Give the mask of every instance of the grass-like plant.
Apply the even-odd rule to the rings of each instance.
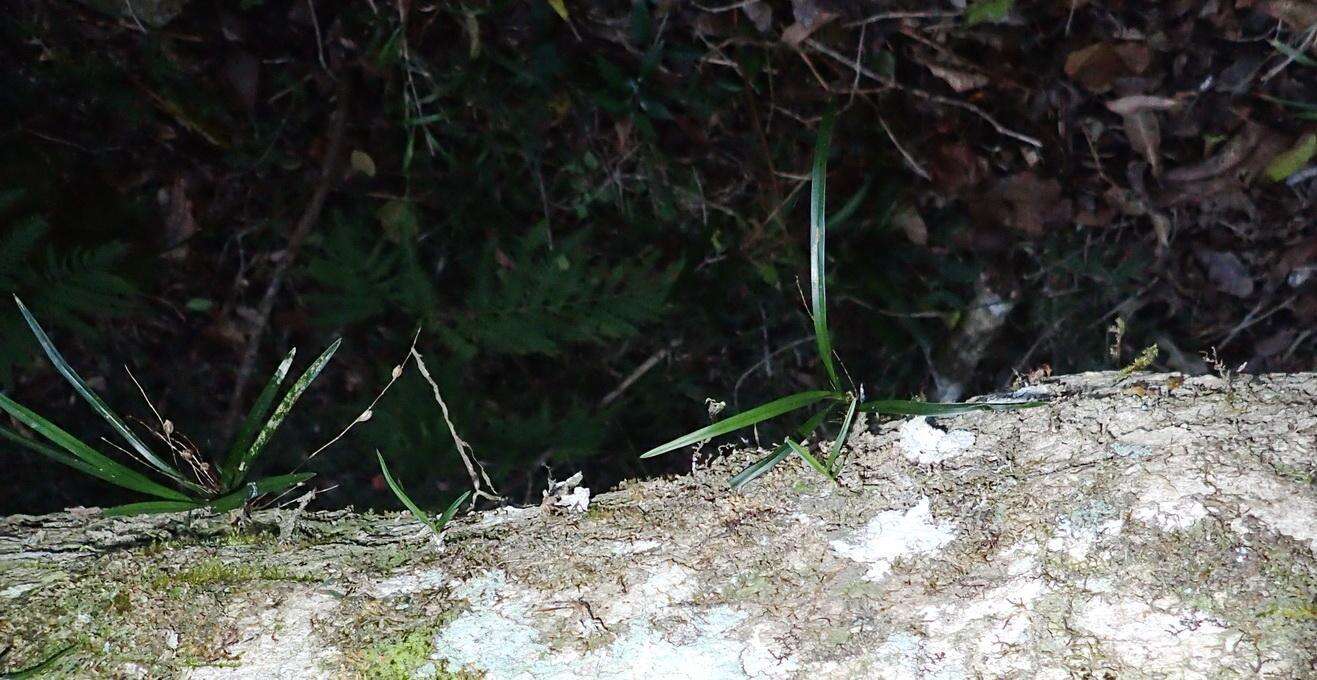
[[[275,400],[294,359],[296,349],[287,354],[256,401],[217,470],[172,431],[172,423],[160,417],[160,431],[155,433],[169,450],[168,457],[157,454],[97,395],[66,361],[26,306],[15,296],[19,310],[51,362],[95,412],[105,420],[127,444],[128,449],[105,440],[142,464],[155,479],[106,455],[6,395],[0,393],[0,409],[50,442],[51,446],[0,425],[0,438],[6,439],[84,473],[155,499],[106,509],[107,516],[171,512],[208,508],[220,512],[236,509],[260,495],[282,492],[311,478],[313,473],[292,473],[248,481],[249,471],[293,406],[325,366],[342,342],[337,339],[309,366],[275,405]]]
[[[377,451],[377,458],[384,478],[388,486],[399,500],[417,520],[431,530],[436,538],[441,538],[443,530],[455,515],[462,504],[473,494],[471,490],[466,491],[450,504],[443,513],[433,519],[414,502],[392,475],[382,455]]]
[[[775,449],[734,476],[729,483],[734,490],[743,487],[794,453],[825,477],[835,481],[843,463],[841,452],[857,412],[899,415],[947,415],[979,410],[1020,408],[1039,405],[1040,402],[935,403],[907,400],[884,400],[862,401],[862,394],[856,389],[844,390],[836,366],[827,320],[826,271],[826,168],[831,134],[835,116],[831,110],[824,115],[817,134],[811,174],[810,237],[810,299],[817,349],[831,389],[807,391],[781,398],[737,414],[656,447],[642,454],[641,458],[655,457],[721,435],[730,433],[785,414],[816,406],[822,406]],[[846,411],[839,430],[825,456],[816,455],[799,442],[819,428],[834,410],[843,405]]]
[[[0,671],[0,680],[15,680],[39,677],[54,666],[58,661],[74,649],[74,645],[68,645],[59,649],[34,665],[25,668],[8,671]],[[0,663],[4,662],[13,647],[7,647],[0,651]]]

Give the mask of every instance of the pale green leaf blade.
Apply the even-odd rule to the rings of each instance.
[[[840,380],[832,358],[832,347],[827,318],[826,281],[826,236],[827,226],[826,203],[826,170],[831,135],[835,117],[833,109],[829,108],[820,124],[815,147],[811,183],[811,202],[810,217],[811,303],[818,351],[833,388],[840,389]]]
[[[436,519],[432,527],[436,533],[441,532],[454,517],[462,504],[471,496],[472,492],[469,490],[462,494],[446,508],[444,512]]]
[[[821,474],[832,480],[832,476],[824,465],[811,453],[805,448],[791,439],[787,439],[786,444],[809,465]]]
[[[859,403],[858,399],[853,398],[851,402],[839,432],[833,443],[825,466],[832,472],[836,472],[835,464],[839,457],[852,425]]]
[[[74,456],[84,463],[86,467],[76,467],[103,480],[122,487],[163,498],[175,500],[188,500],[187,496],[177,490],[171,489],[151,480],[140,473],[102,454],[46,419],[0,393],[0,408],[31,429]],[[61,462],[65,460],[55,458]]]
[[[642,454],[641,458],[654,457],[713,437],[732,432],[810,405],[825,399],[838,399],[844,397],[843,393],[831,391],[818,390],[798,393],[761,405],[695,431],[654,448]]]
[[[767,472],[783,460],[791,453],[791,448],[784,442],[766,456],[754,462],[729,480],[730,489],[736,491],[742,489],[751,482]],[[796,438],[804,438],[817,429],[830,413],[835,405],[830,406],[812,416],[806,423],[796,430]]]
[[[784,442],[767,455],[751,464],[729,480],[729,488],[734,491],[739,490],[755,479],[767,472],[787,457],[792,450]]]
[[[22,315],[48,357],[58,370],[88,404],[122,436],[139,456],[162,473],[187,487],[200,492],[201,487],[188,480],[171,465],[152,452],[87,384],[73,369],[58,350],[32,314],[16,295],[15,300]]]
[[[1272,38],[1269,42],[1275,49],[1285,54],[1293,62],[1306,66],[1313,67],[1317,67],[1317,60],[1285,43]]]
[[[288,488],[298,485],[314,477],[314,473],[293,473],[265,478],[246,484],[242,487],[205,505],[217,512],[227,512],[242,506],[246,502],[262,495],[281,492]]]
[[[235,484],[244,479],[252,463],[259,455],[303,393],[317,377],[342,343],[341,338],[332,343],[307,369],[290,388],[265,424],[252,444],[242,456],[238,465],[230,480],[230,484]]]
[[[296,355],[295,347],[286,355],[257,399],[240,428],[221,471],[221,481],[224,488],[229,488],[233,481],[244,452],[250,449],[261,421],[266,417]]]
[[[392,475],[379,451],[377,451],[377,456],[385,482],[395,495],[416,519],[436,533],[440,533],[428,516],[405,492]]]
[[[1274,182],[1281,182],[1305,167],[1317,153],[1317,134],[1309,133],[1304,135],[1289,149],[1278,154],[1270,161],[1265,170],[1266,177]]]

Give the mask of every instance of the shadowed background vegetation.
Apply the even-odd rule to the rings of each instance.
[[[870,397],[988,392],[1034,374],[1120,367],[1151,344],[1162,347],[1156,368],[1208,371],[1200,351],[1230,370],[1313,370],[1314,352],[1313,110],[1312,16],[1221,3],[985,2],[930,8],[927,3],[749,2],[720,6],[659,2],[131,2],[12,2],[0,28],[0,290],[20,294],[79,372],[119,410],[153,422],[125,364],[176,429],[208,452],[227,440],[237,366],[254,350],[256,379],[237,404],[243,410],[286,351],[345,341],[261,465],[286,471],[359,415],[405,357],[414,332],[461,432],[511,499],[536,501],[546,479],[584,470],[587,487],[689,467],[689,458],[637,459],[640,452],[709,421],[711,399],[732,412],[785,392],[821,386],[801,287],[808,288],[808,177],[814,129],[830,103],[839,110],[829,166],[830,321],[840,354]],[[375,462],[379,449],[422,506],[439,507],[466,486],[464,471],[425,382],[408,370],[358,429],[311,464],[329,505],[397,507]],[[0,304],[0,388],[92,441],[101,428],[43,357],[12,304]],[[0,485],[0,514],[121,502],[119,492],[19,450],[0,449],[9,473]],[[268,325],[260,324],[261,298],[286,266]],[[320,192],[326,197],[300,244],[289,244]]]

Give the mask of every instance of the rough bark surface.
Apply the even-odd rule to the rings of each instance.
[[[741,494],[727,491],[726,480],[758,452],[736,451],[685,477],[631,483],[594,499],[586,513],[550,508],[508,509],[461,518],[440,547],[409,517],[327,512],[297,518],[265,511],[237,529],[224,517],[101,518],[96,510],[0,519],[0,646],[14,644],[5,667],[29,665],[68,643],[77,645],[51,669],[57,676],[235,678],[390,677],[588,678],[602,677],[1133,678],[1313,677],[1317,672],[1317,491],[1317,374],[1217,377],[1135,376],[1102,373],[1058,378],[1016,394],[1049,399],[1045,407],[1019,411],[864,423],[851,437],[840,485],[833,485],[798,463],[784,464]]]

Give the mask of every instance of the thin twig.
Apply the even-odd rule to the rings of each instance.
[[[739,390],[743,382],[751,375],[762,367],[767,368],[771,366],[771,360],[783,353],[815,340],[813,334],[791,341],[771,352],[766,352],[764,357],[743,372],[734,384],[733,395],[733,406],[739,410]]]
[[[414,336],[407,355],[402,362],[393,368],[390,379],[362,413],[350,423],[337,435],[307,456],[303,463],[310,460],[320,453],[340,440],[356,425],[370,420],[377,404],[401,376],[406,365],[410,360],[419,339],[420,328],[418,328]]]
[[[914,172],[926,181],[931,181],[930,175],[899,142],[883,116],[878,117],[880,123],[890,140],[906,162],[910,168]]]
[[[976,115],[995,129],[999,134],[1016,139],[1037,148],[1043,148],[1042,142],[1032,137],[1006,127],[990,114],[973,104],[929,92],[918,88],[905,86],[893,79],[877,73],[865,67],[853,63],[851,59],[830,48],[811,37],[802,43],[811,49],[827,56],[849,68],[858,70],[864,76],[885,86],[902,91],[935,103],[968,111]]]
[[[307,0],[310,17],[315,35],[318,53],[318,59],[321,66],[326,72],[329,72],[325,57],[322,37],[314,2],[313,0]]]
[[[431,387],[434,396],[440,407],[443,418],[449,430],[456,448],[466,468],[473,486],[472,507],[478,498],[483,497],[495,502],[501,502],[505,499],[497,493],[483,466],[475,457],[472,447],[459,436],[451,420],[448,408],[441,394],[437,383],[431,375],[419,352],[414,347],[410,352],[422,376]],[[490,490],[486,492],[482,486],[482,482]]]
[[[1317,25],[1307,30],[1303,38],[1297,46],[1293,47],[1291,52],[1285,54],[1285,59],[1280,63],[1271,69],[1261,78],[1261,82],[1266,83],[1280,73],[1307,51],[1317,37]]]
[[[605,408],[615,401],[632,385],[672,352],[677,347],[681,344],[681,340],[675,340],[650,356],[628,375],[623,380],[615,389],[603,397],[599,404],[599,408]]]
[[[278,260],[258,309],[245,352],[238,369],[223,430],[227,439],[231,438],[239,417],[242,398],[253,374],[262,336],[270,318],[284,279],[306,238],[318,221],[325,202],[339,175],[344,135],[348,116],[350,93],[347,76],[339,79],[338,106],[332,118],[327,149],[323,158],[319,180],[311,199],[289,238],[283,257]]]
[[[952,10],[930,10],[928,11],[896,11],[880,13],[858,20],[844,24],[844,28],[852,28],[882,21],[912,18],[951,18],[960,16],[961,12]]]

